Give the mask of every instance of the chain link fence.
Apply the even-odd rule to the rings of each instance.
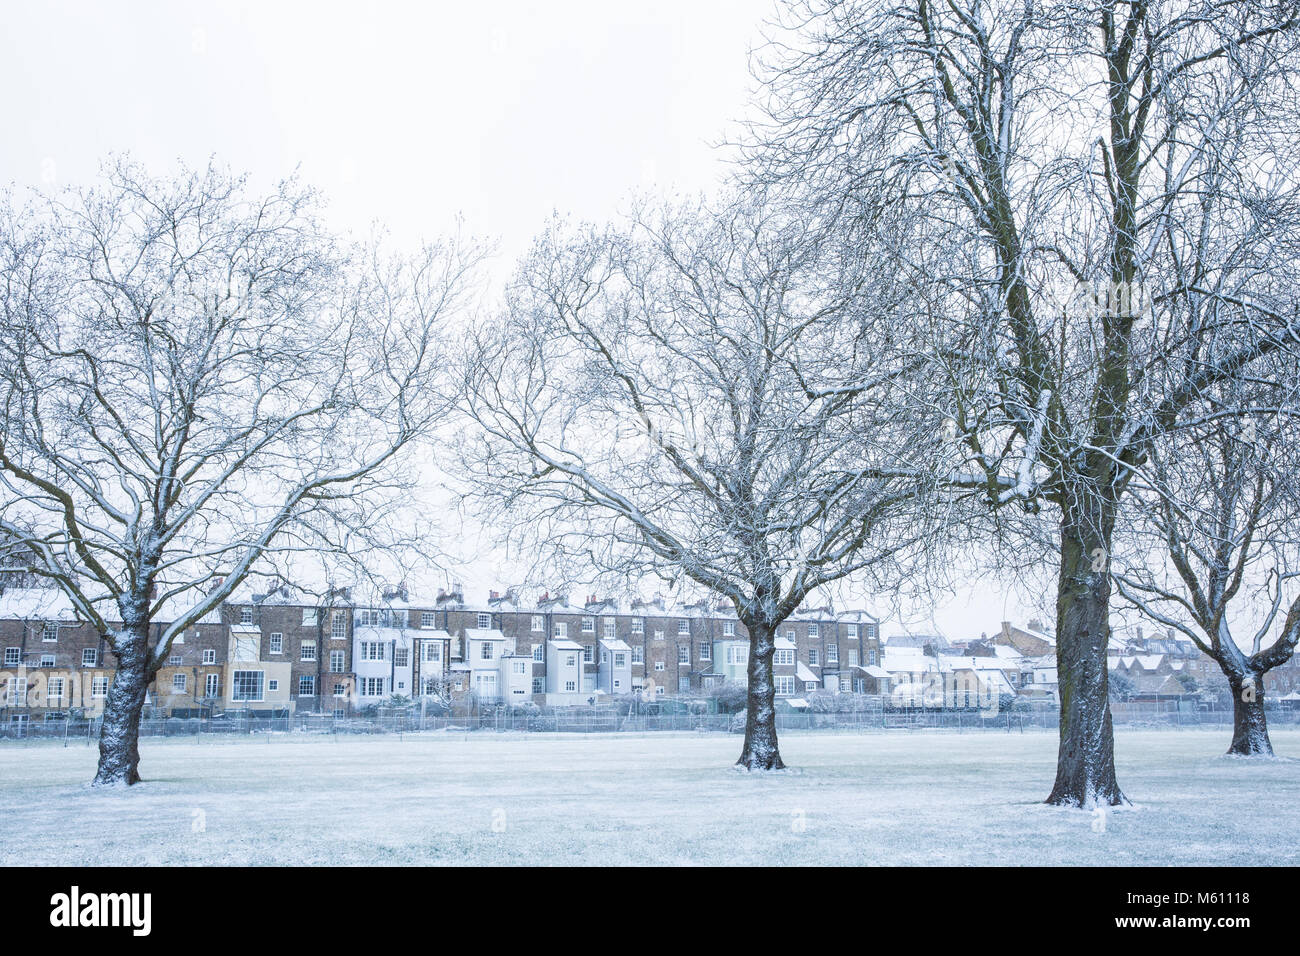
[[[429,716],[412,711],[351,718],[309,714],[266,718],[234,713],[218,717],[145,719],[141,724],[141,736],[209,738],[255,735],[333,735],[500,732],[535,733],[651,733],[663,731],[710,733],[742,733],[745,713],[694,713],[657,707],[646,710],[586,708],[484,708],[461,714]],[[778,713],[777,731],[870,732],[941,730],[960,732],[1016,732],[1056,730],[1059,717],[1056,705],[1039,704],[996,710],[891,709],[878,699],[855,702],[854,710],[821,712],[809,710]],[[1112,710],[1116,728],[1196,728],[1231,729],[1232,712],[1182,709],[1173,701],[1114,704]],[[42,719],[38,714],[19,719],[12,713],[0,717],[0,740],[62,739],[67,743],[96,742],[100,727],[97,719]],[[1300,725],[1300,709],[1269,708],[1270,727]]]

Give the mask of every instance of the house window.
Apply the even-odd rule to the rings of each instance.
[[[632,664],[644,664],[644,649],[639,646],[632,647]]]
[[[96,666],[98,662],[98,652],[96,648],[84,648],[82,652],[82,666]]]
[[[690,692],[690,679],[687,675],[679,678],[679,692]]]
[[[622,668],[626,666],[627,655],[623,652],[615,652],[613,659],[614,668]]]
[[[665,663],[662,661],[656,661],[654,664],[654,671],[665,671]]]
[[[678,645],[678,664],[689,664],[690,660],[690,649],[689,645]]]
[[[300,651],[300,659],[304,662],[314,662],[317,658],[317,650],[315,640],[305,640],[301,642]]]
[[[531,618],[531,630],[534,632],[544,632],[545,626],[544,617],[541,615],[533,615]]]
[[[51,678],[47,683],[47,702],[61,702],[64,692],[64,678]]]
[[[534,694],[539,694],[544,693],[544,678],[534,678],[532,684],[532,689]]]
[[[210,674],[206,676],[205,685],[205,697],[212,698],[219,697],[220,675],[216,674]]]
[[[27,677],[10,677],[8,680],[8,706],[21,707],[26,705],[27,691]]]
[[[315,676],[311,675],[302,675],[299,677],[298,694],[299,697],[315,697]]]
[[[554,627],[554,632],[553,636],[556,638],[563,638],[567,637],[567,623],[563,622],[557,622]]]
[[[339,698],[346,696],[347,686],[345,683],[335,683],[333,686],[333,696]]]
[[[107,696],[108,690],[108,679],[107,675],[95,675],[92,679],[91,689],[93,698],[103,698]]]
[[[385,658],[385,644],[382,642],[363,642],[361,644],[361,659],[364,661],[383,661]]]
[[[779,649],[774,652],[774,665],[785,666],[790,666],[794,664],[794,649]]]
[[[690,625],[689,620],[682,619],[678,621],[678,635],[689,635],[690,631]]]
[[[604,635],[606,639],[613,639],[616,635],[616,622],[614,618],[606,618],[603,625],[604,631]]]
[[[662,686],[657,686],[656,689],[656,696],[665,696],[667,690]]]
[[[571,668],[577,666],[577,656],[573,654],[567,654],[565,658],[565,666]]]
[[[403,668],[409,666],[409,648],[394,648],[394,667]]]
[[[177,673],[173,675],[172,684],[172,688],[173,692],[184,693],[187,688],[187,675],[183,673]]]
[[[342,673],[345,668],[345,653],[341,650],[332,650],[330,653],[330,671],[333,673]]]
[[[241,625],[253,625],[253,608],[250,606],[245,606],[240,609],[240,621]]]
[[[235,701],[261,701],[263,697],[263,685],[264,671],[237,670],[232,673],[232,691],[231,698]],[[272,690],[278,689],[273,685]]]
[[[182,657],[179,653],[170,655],[168,660],[169,666],[178,666],[182,664]]]
[[[808,656],[810,666],[818,666],[819,658],[817,649],[813,648],[809,648]]]
[[[854,648],[850,648],[848,651],[848,663],[849,667],[854,667],[859,665],[859,654],[858,650]]]
[[[581,628],[583,633],[595,633],[595,621],[594,617],[583,617]]]
[[[857,639],[859,635],[858,624],[848,624],[846,627],[846,634],[849,639]]]
[[[535,662],[544,662],[544,645],[540,643],[532,647],[532,657]]]
[[[512,662],[512,671],[517,675],[523,675],[527,673],[528,667],[527,662],[521,661]]]
[[[204,649],[202,653],[202,664],[207,665],[212,665],[216,663],[216,649]]]
[[[362,696],[383,696],[384,692],[384,679],[381,677],[368,677],[361,679],[361,692]]]
[[[480,657],[481,660],[489,660],[493,659],[493,648],[492,643],[488,641],[481,642]]]
[[[430,641],[423,644],[423,657],[425,662],[432,663],[441,662],[441,642],[435,641]]]
[[[828,665],[838,664],[838,645],[834,643],[826,645],[826,660]]]
[[[591,663],[594,659],[594,645],[586,644],[583,648],[583,659],[584,663]]]
[[[361,609],[357,612],[358,622],[360,626],[372,626],[376,627],[380,626],[381,620],[380,610],[376,609]]]
[[[748,657],[748,648],[743,645],[732,645],[727,648],[727,656],[726,663],[730,665],[743,665],[747,663]]]
[[[334,639],[345,639],[347,635],[347,617],[345,613],[337,610],[333,615],[331,623],[331,637]]]
[[[621,680],[617,679],[613,679],[613,688],[617,690],[621,687]]]
[[[283,634],[280,632],[271,632],[269,639],[269,652],[272,654],[281,654],[283,651]]]
[[[775,692],[777,696],[792,696],[795,692],[795,681],[794,676],[777,676],[774,678]]]
[[[736,622],[730,621],[726,621],[723,625],[723,634],[728,637],[735,636],[736,632]]]
[[[7,666],[15,666],[19,664],[21,660],[21,648],[15,647],[6,647],[4,654],[4,664]]]
[[[653,639],[656,641],[664,641],[664,630],[655,630],[654,632]]]
[[[268,692],[278,692],[279,683],[278,679],[272,679],[267,682],[268,684]]]
[[[795,629],[789,628],[786,632],[787,639],[794,643],[797,639]]]
[[[492,624],[490,613],[479,613],[477,616],[478,627],[481,629],[490,629]]]
[[[318,609],[314,607],[306,607],[302,609],[301,622],[303,626],[315,627],[318,623]]]
[[[565,688],[566,692],[572,692],[576,690],[576,686],[574,681],[565,681]]]
[[[630,626],[632,635],[640,635],[644,634],[644,622],[642,618],[636,617],[632,618]]]
[[[54,667],[56,662],[55,654],[43,654],[41,657],[39,666],[43,668]]]
[[[433,627],[435,622],[434,613],[429,611],[423,611],[421,614],[421,627],[426,628]]]
[[[808,638],[819,638],[819,624],[815,623],[810,623],[808,626]]]
[[[700,643],[698,649],[698,656],[701,661],[706,662],[711,660],[711,646],[706,642],[704,643]]]
[[[877,664],[877,654],[876,649],[872,648],[868,650],[868,666],[874,666]]]
[[[57,642],[58,638],[59,625],[55,622],[46,622],[43,627],[42,638],[43,642]]]

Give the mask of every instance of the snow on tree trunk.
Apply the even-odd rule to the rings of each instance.
[[[117,668],[104,709],[99,745],[99,761],[94,786],[127,786],[139,783],[139,736],[142,711],[148,687],[153,675],[148,647],[147,624],[135,626],[131,633],[121,635],[116,643]]]
[[[1109,536],[1107,523],[1085,523],[1066,517],[1061,526],[1061,559],[1057,607],[1057,656],[1060,705],[1060,737],[1056,782],[1047,802],[1054,805],[1087,808],[1118,805],[1127,802],[1117,783],[1114,764],[1112,715],[1109,708],[1107,653],[1111,583],[1107,568]]]
[[[1267,728],[1263,683],[1260,675],[1247,674],[1239,676],[1229,675],[1229,681],[1233,696],[1234,722],[1233,738],[1227,754],[1241,756],[1273,756],[1273,751]]]
[[[748,678],[746,727],[743,750],[737,765],[750,770],[777,770],[785,768],[779,753],[775,715],[775,692],[773,674],[774,626],[746,623],[750,636],[750,650],[747,668]]]

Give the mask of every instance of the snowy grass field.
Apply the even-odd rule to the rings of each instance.
[[[1300,856],[1300,731],[1280,730],[1272,736],[1280,759],[1255,763],[1221,756],[1229,740],[1225,731],[1117,731],[1119,779],[1137,808],[1099,816],[1042,805],[1054,777],[1055,733],[787,733],[781,747],[792,772],[753,776],[731,769],[741,745],[739,736],[439,734],[357,738],[266,737],[201,742],[146,738],[142,744],[144,785],[126,791],[96,792],[87,785],[94,768],[96,748],[45,741],[0,745],[0,813],[8,836],[0,850],[4,865],[271,864],[1047,864],[1298,864]]]

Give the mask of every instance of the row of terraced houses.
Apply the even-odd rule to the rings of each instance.
[[[267,593],[239,594],[180,635],[150,689],[149,706],[154,715],[190,716],[236,711],[259,714],[312,713],[347,715],[398,696],[452,701],[471,697],[482,704],[531,703],[559,706],[581,704],[606,695],[640,694],[644,698],[703,693],[724,681],[745,684],[749,645],[747,633],[729,606],[712,600],[683,605],[634,600],[628,606],[590,594],[581,604],[549,593],[526,605],[515,591],[492,592],[483,604],[467,601],[460,587],[423,601],[399,589],[372,603],[354,601],[348,590],[335,591],[322,601],[285,584]],[[0,706],[8,715],[59,715],[75,709],[92,717],[101,711],[114,670],[105,638],[77,620],[67,599],[55,589],[9,586],[0,595]],[[797,612],[780,629],[774,659],[776,691],[783,698],[823,690],[870,694],[888,692],[877,620],[865,611],[838,612],[825,606]]]

